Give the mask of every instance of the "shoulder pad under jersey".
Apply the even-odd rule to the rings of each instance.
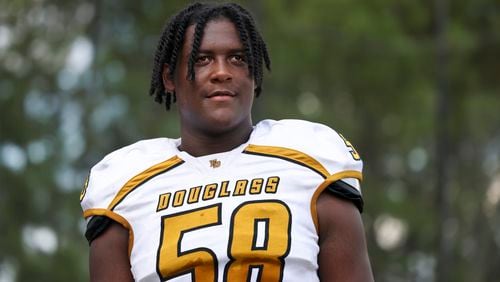
[[[156,138],[158,139],[143,140],[133,144],[114,151],[106,156],[91,169],[90,173],[80,197],[81,205],[84,212],[84,217],[88,217],[96,214],[91,210],[103,210],[107,209],[120,190],[131,178],[156,164],[163,162],[176,156],[175,144],[175,140],[164,138]]]
[[[341,179],[349,184],[359,190],[360,188],[359,182],[362,177],[362,168],[363,164],[359,155],[350,142],[334,130],[323,124],[300,120],[263,120],[256,125],[254,133],[250,142],[250,150],[252,145],[256,145],[256,151],[258,146],[266,147],[266,146],[278,149],[283,148],[298,152],[297,155],[303,157],[305,161],[309,161],[325,178],[330,178],[334,181]]]

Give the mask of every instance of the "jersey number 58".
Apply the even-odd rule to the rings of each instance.
[[[263,201],[251,201],[243,203],[234,210],[231,216],[228,250],[229,262],[225,265],[223,281],[249,281],[253,269],[258,270],[257,281],[282,281],[283,277],[284,258],[288,255],[290,246],[291,216],[289,208],[283,202],[276,200],[267,200]],[[211,249],[204,247],[181,251],[181,242],[185,233],[221,224],[221,203],[214,205],[162,217],[160,241],[157,258],[157,272],[162,281],[183,275],[191,273],[193,281],[211,282],[218,281],[218,261],[216,255]],[[258,237],[258,226],[264,227],[263,238]]]

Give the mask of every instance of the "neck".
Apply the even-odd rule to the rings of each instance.
[[[229,151],[239,146],[247,141],[253,129],[251,123],[244,127],[237,127],[236,129],[221,133],[205,133],[186,130],[181,127],[181,145],[179,146],[179,150],[184,151],[195,157]]]

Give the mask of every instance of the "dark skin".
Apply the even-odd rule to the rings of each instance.
[[[164,69],[163,76],[165,88],[169,91],[176,93],[181,127],[181,149],[193,155],[198,156],[228,151],[238,146],[247,140],[252,130],[251,110],[253,102],[255,84],[253,79],[249,74],[248,67],[244,57],[245,53],[236,29],[230,21],[220,19],[208,22],[205,28],[205,33],[194,68],[196,76],[194,81],[186,80],[188,70],[187,63],[191,49],[191,43],[193,39],[194,26],[190,26],[187,30],[181,57],[177,65],[177,71],[174,75],[173,80],[168,77],[168,65]]]
[[[89,261],[90,273],[90,281],[95,282],[116,282],[121,281],[125,282],[130,281],[134,281],[130,268],[130,264],[128,254],[128,230],[121,225],[115,222],[114,222],[101,235],[91,242],[90,247],[90,257]]]
[[[317,212],[319,224],[319,240],[320,252],[318,258],[319,269],[318,273],[321,281],[342,281],[351,282],[374,281],[368,255],[363,225],[359,211],[352,202],[336,197],[326,193],[322,193],[317,200]]]
[[[183,150],[194,156],[199,156],[228,151],[247,141],[252,130],[251,110],[253,102],[255,83],[250,75],[245,61],[243,48],[234,25],[226,19],[216,19],[207,23],[198,58],[195,64],[195,81],[187,81],[187,62],[191,49],[194,27],[188,27],[181,57],[178,62],[177,70],[171,80],[168,75],[168,66],[165,66],[163,77],[165,89],[176,92],[181,125],[181,144],[179,149]],[[318,273],[322,281],[363,282],[373,280],[360,213],[352,203],[324,193],[317,200],[317,210],[319,225],[319,240],[320,252],[318,258],[319,269]],[[90,269],[91,281],[133,281],[128,254],[128,230],[117,223],[113,223],[106,231],[91,243],[90,252]]]

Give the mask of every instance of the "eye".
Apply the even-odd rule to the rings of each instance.
[[[232,62],[238,64],[244,64],[246,61],[245,57],[241,55],[237,54],[236,55],[232,55],[230,59],[231,61]]]
[[[209,56],[205,56],[201,55],[203,56],[198,56],[195,61],[195,64],[198,65],[205,65],[209,63],[210,62],[210,58]]]

